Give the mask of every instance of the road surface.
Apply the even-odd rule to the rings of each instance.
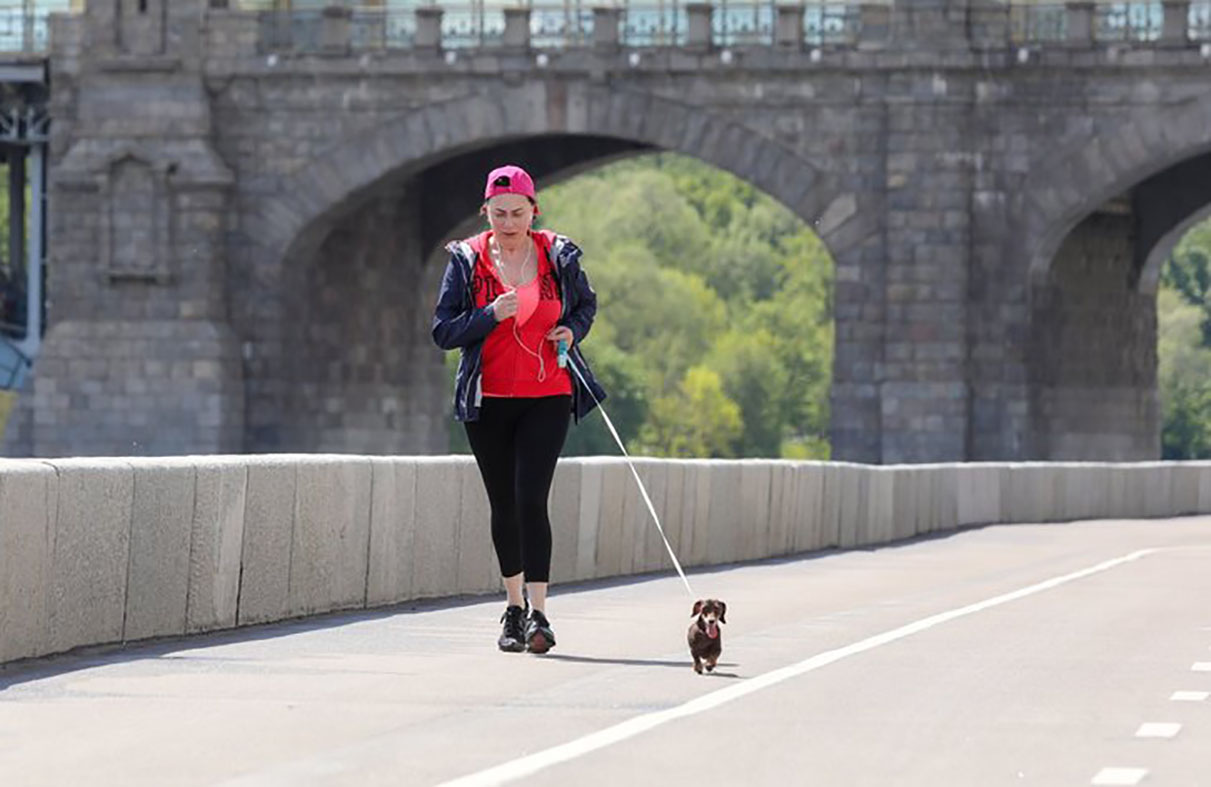
[[[496,651],[502,598],[431,602],[376,612],[361,612],[37,661],[0,672],[0,785],[223,785],[625,785],[1211,785],[1211,517],[1185,519],[995,526],[869,550],[840,551],[690,573],[696,594],[728,602],[722,663],[714,676],[695,675],[684,642],[692,600],[674,574],[559,588],[548,604],[559,645],[545,657]]]

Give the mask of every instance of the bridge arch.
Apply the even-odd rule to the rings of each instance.
[[[428,104],[400,114],[330,148],[287,178],[277,199],[257,206],[258,244],[276,256],[288,257],[317,242],[339,219],[342,213],[381,184],[424,171],[460,155],[545,136],[615,141],[601,149],[602,160],[633,149],[661,149],[686,154],[734,174],[778,200],[814,227],[836,258],[860,233],[846,231],[857,211],[853,196],[842,195],[831,175],[759,131],[726,116],[660,96],[631,90],[589,88],[562,101],[550,101],[546,91],[519,87]],[[574,168],[564,168],[556,178],[572,175]]]
[[[1211,93],[1188,101],[1172,109],[1152,108],[1137,110],[1127,121],[1087,134],[1033,163],[1023,191],[1018,237],[1026,239],[1026,260],[1031,283],[1045,283],[1061,244],[1077,225],[1101,206],[1154,177],[1180,170],[1185,163],[1211,153]],[[1156,232],[1148,248],[1141,249],[1141,268],[1137,280],[1143,291],[1154,289],[1160,266],[1182,233],[1174,230],[1193,223],[1204,206],[1200,204],[1179,210],[1164,222],[1169,225]],[[1206,196],[1211,203],[1211,187]]]
[[[1167,109],[1139,110],[1120,124],[1073,141],[1035,164],[1024,191],[1021,237],[1027,242],[1029,339],[1026,350],[1026,374],[1029,385],[1033,454],[1046,458],[1152,459],[1159,455],[1162,419],[1157,390],[1157,314],[1156,289],[1162,265],[1187,228],[1207,214],[1211,203],[1211,98],[1209,94]]]

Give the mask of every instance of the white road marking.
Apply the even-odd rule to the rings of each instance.
[[[1175,691],[1170,698],[1173,701],[1198,702],[1204,701],[1211,697],[1211,692],[1203,691]]]
[[[1211,662],[1196,662],[1191,667],[1192,671],[1199,672],[1211,672]]]
[[[1147,769],[1122,767],[1107,767],[1098,772],[1092,779],[1091,784],[1096,785],[1105,785],[1122,786],[1137,785],[1148,773]]]
[[[1170,739],[1175,737],[1180,731],[1182,726],[1180,723],[1158,722],[1143,723],[1135,733],[1135,736],[1141,738],[1157,738]]]
[[[1067,574],[965,606],[933,615],[846,646],[815,655],[797,663],[733,684],[729,687],[705,694],[678,706],[632,718],[574,740],[443,783],[440,787],[485,787],[512,782],[639,735],[669,722],[698,714],[850,657],[925,631],[939,625],[1111,569],[1153,553],[1159,549],[1143,549]],[[1136,784],[1146,771],[1135,769],[1116,769],[1140,773],[1136,781],[1098,782],[1094,784]]]

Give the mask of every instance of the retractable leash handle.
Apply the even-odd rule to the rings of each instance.
[[[601,413],[633,476],[675,568],[691,598],[697,598],[687,578],[685,573],[672,548],[645,487],[619,435],[607,413],[587,383],[573,360],[567,364],[576,375],[585,389],[593,399]],[[568,357],[566,351],[565,343],[560,341],[560,364],[562,367]]]
[[[567,366],[568,354],[568,346],[566,340],[562,339],[558,341],[557,350],[557,364],[559,368],[564,368]]]

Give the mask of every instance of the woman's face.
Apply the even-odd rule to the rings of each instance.
[[[509,238],[514,238],[525,234],[533,223],[534,207],[526,196],[518,194],[502,194],[493,197],[487,202],[486,213],[491,228],[495,234]]]

